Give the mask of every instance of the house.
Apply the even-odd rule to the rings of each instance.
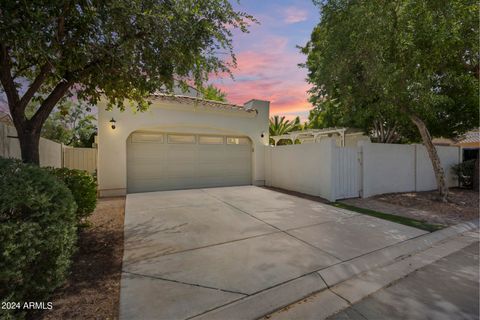
[[[240,105],[202,99],[194,89],[182,94],[154,94],[150,99],[152,104],[146,112],[106,110],[104,101],[98,105],[98,185],[100,196],[114,196],[128,193],[209,187],[243,185],[261,185],[265,184],[264,165],[264,146],[268,144],[269,101],[252,100]]]
[[[463,161],[474,159],[478,157],[480,146],[480,129],[475,129],[477,130],[472,130],[454,139],[438,138],[434,138],[433,141],[434,144],[440,146],[459,146],[462,150],[462,157]]]
[[[480,130],[473,130],[466,133],[456,141],[455,145],[462,148],[463,157],[463,161],[474,159],[478,158],[480,146]]]

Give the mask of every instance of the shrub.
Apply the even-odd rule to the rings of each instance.
[[[70,190],[77,205],[77,211],[76,213],[78,222],[87,217],[95,210],[97,200],[97,186],[94,177],[86,171],[73,169],[63,168],[57,169],[49,168]]]
[[[472,188],[473,186],[473,182],[475,166],[475,159],[471,159],[473,160],[468,160],[458,164],[452,166],[452,170],[453,172],[458,178],[460,185],[468,188]]]
[[[13,302],[46,301],[50,293],[64,282],[75,246],[76,238],[76,222],[75,215],[76,205],[72,195],[67,187],[46,170],[33,165],[24,164],[16,160],[0,158],[0,302]],[[0,318],[8,318],[14,316],[20,318],[25,315],[18,310],[8,310],[0,309]]]

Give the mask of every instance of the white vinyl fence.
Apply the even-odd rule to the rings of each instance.
[[[64,167],[89,171],[90,173],[94,173],[96,169],[97,149],[93,148],[72,148],[47,139],[41,138],[39,146],[40,156],[40,166],[47,166],[59,168]],[[21,154],[20,147],[15,128],[7,125],[4,123],[0,123],[0,157],[21,159]]]
[[[436,183],[431,162],[423,145],[380,144],[365,142],[361,142],[358,147],[337,147],[333,140],[328,139],[319,143],[266,147],[266,185],[291,190],[322,197],[331,201],[362,196],[367,197],[378,194],[398,192],[436,190]],[[441,162],[446,174],[449,186],[457,186],[457,182],[450,169],[452,165],[461,162],[461,153],[458,147],[443,147],[437,147]]]

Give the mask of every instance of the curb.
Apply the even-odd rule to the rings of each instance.
[[[267,316],[263,319],[286,320],[294,319],[311,320],[324,319],[334,315],[349,307],[363,299],[407,276],[411,273],[460,250],[478,241],[478,234],[472,235],[467,232],[452,238],[446,239],[436,245],[416,254],[377,269],[371,270],[363,273],[313,295]]]
[[[365,255],[345,262],[340,263],[319,271],[318,272],[329,287],[333,286],[352,277],[369,270],[377,268],[416,253],[432,246],[439,242],[479,227],[479,220],[473,220],[468,222],[463,223],[434,232],[423,235]]]
[[[400,261],[429,248],[442,241],[478,228],[479,220],[473,220],[420,236],[365,255],[300,277],[236,301],[218,308],[190,318],[195,320],[206,319],[236,319],[240,320],[257,319],[276,311],[316,293],[329,295],[333,293],[326,289],[340,284],[345,281],[365,272]],[[346,301],[342,299],[344,307]]]

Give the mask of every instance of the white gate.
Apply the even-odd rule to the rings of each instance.
[[[361,148],[341,147],[336,147],[334,150],[334,177],[333,177],[335,192],[335,198],[338,199],[354,198],[360,196],[361,182]]]

